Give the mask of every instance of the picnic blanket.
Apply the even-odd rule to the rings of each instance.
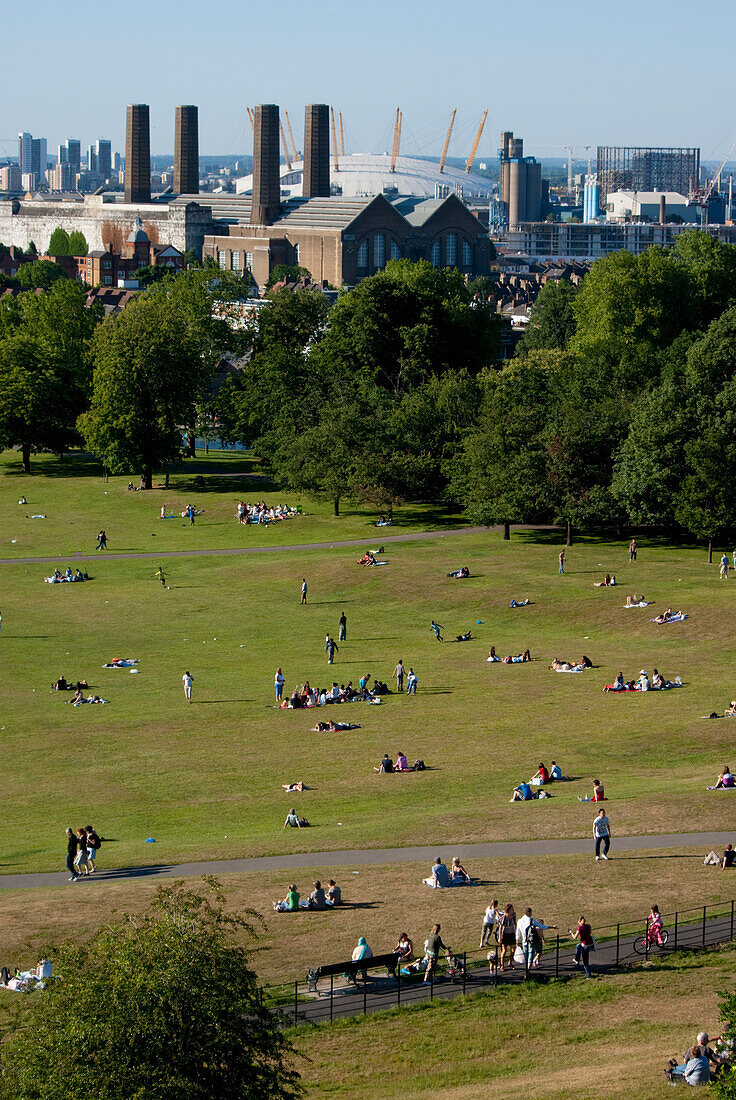
[[[44,577],[44,581],[51,584],[60,583],[74,583],[86,580],[87,578],[69,577],[62,575],[61,577],[49,576]]]
[[[635,604],[628,605],[624,605],[625,609],[639,608],[643,608],[649,606],[652,601],[640,601]]]
[[[585,671],[586,666],[579,664],[567,669],[559,668],[553,670],[557,672],[570,673],[577,673]]]
[[[687,614],[680,612],[676,612],[662,623],[657,623],[660,625],[667,625],[671,623],[684,621],[688,618]],[[652,622],[658,622],[657,618],[654,618],[649,621]]]
[[[128,659],[116,658],[118,659],[113,659],[113,661],[102,666],[104,668],[128,668],[136,665],[139,663],[139,659]]]

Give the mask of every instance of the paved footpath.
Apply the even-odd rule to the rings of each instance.
[[[59,554],[43,557],[20,557],[0,560],[0,565],[57,563],[61,557],[65,561],[83,562],[105,560],[166,559],[198,556],[206,557],[333,549],[364,547],[372,541],[378,541],[382,544],[406,542],[434,538],[490,533],[501,528],[477,526],[437,531],[415,532],[386,536],[381,534],[367,533],[363,538],[344,541],[246,547],[220,548],[122,553],[109,552]]]
[[[475,858],[523,858],[562,854],[586,854],[593,859],[593,839],[589,838],[522,842],[498,842],[378,849],[344,850],[258,857],[221,861],[194,862],[178,864],[154,864],[148,866],[107,870],[101,869],[94,875],[80,881],[75,885],[84,887],[111,881],[160,877],[191,877],[206,874],[219,875],[316,867],[357,867],[396,863],[432,861],[437,854],[448,861],[454,854],[468,860]],[[612,837],[611,860],[641,858],[629,853],[669,848],[698,847],[706,851],[721,848],[735,839],[731,832],[700,832],[621,837]],[[59,886],[67,883],[67,873],[51,873],[0,875],[0,889]],[[103,846],[100,862],[102,866],[115,849]]]

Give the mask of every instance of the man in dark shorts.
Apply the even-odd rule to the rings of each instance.
[[[66,862],[66,866],[70,874],[69,882],[75,882],[79,876],[75,867],[74,862],[78,849],[78,840],[76,835],[70,827],[66,827],[66,834],[68,844]]]

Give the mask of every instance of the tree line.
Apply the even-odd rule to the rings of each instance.
[[[553,282],[542,289],[515,357],[500,367],[498,353],[501,322],[487,299],[487,286],[467,285],[458,272],[400,259],[330,303],[317,288],[277,289],[250,320],[230,323],[229,310],[244,296],[241,279],[215,268],[194,269],[154,284],[115,318],[85,307],[81,286],[61,279],[42,294],[5,295],[0,304],[0,445],[21,447],[26,466],[34,449],[62,450],[81,443],[112,472],[137,472],[145,483],[180,454],[182,429],[251,445],[279,485],[330,499],[337,514],[345,498],[366,500],[385,512],[406,500],[432,499],[463,507],[475,523],[496,524],[563,523],[569,528],[628,523],[678,527],[707,540],[730,536],[734,493],[732,424],[736,415],[736,249],[696,230],[682,235],[673,249],[652,248],[638,256],[622,251],[597,261],[579,287]],[[225,355],[237,358],[239,367],[214,396],[208,391],[218,362]]]

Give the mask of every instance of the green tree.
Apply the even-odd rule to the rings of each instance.
[[[82,285],[64,278],[43,294],[20,294],[11,304],[0,309],[0,446],[17,446],[21,449],[24,472],[30,472],[30,455],[33,450],[51,449],[60,453],[78,442],[76,420],[88,403],[91,379],[91,338],[103,312],[99,305],[87,309]]]
[[[69,235],[69,255],[76,257],[81,256],[86,256],[88,253],[88,243],[82,231],[80,230],[73,230]]]
[[[212,318],[212,298],[206,283],[192,281],[182,287],[177,280],[170,284],[161,284],[135,299],[119,316],[105,320],[96,334],[93,345],[95,367],[91,408],[79,419],[79,428],[89,450],[114,472],[137,470],[146,489],[152,487],[153,470],[174,460],[180,452],[182,427],[195,424],[195,404],[212,377],[218,359],[229,340],[228,322]]]
[[[531,310],[529,322],[523,337],[517,348],[517,355],[522,356],[535,349],[552,349],[565,350],[575,331],[575,318],[573,310],[573,304],[577,294],[577,287],[569,282],[561,280],[548,282],[543,286]]]
[[[68,256],[72,255],[70,244],[70,238],[66,231],[61,227],[57,227],[52,233],[50,239],[48,249],[48,254],[52,256]]]
[[[206,878],[201,888],[189,891],[180,884],[159,888],[145,916],[125,917],[100,929],[85,946],[76,937],[54,953],[55,976],[43,994],[30,1002],[24,1024],[1,1049],[0,1097],[22,1100],[126,1100],[134,1098],[225,1100],[285,1100],[300,1094],[298,1074],[290,1068],[292,1051],[275,1016],[263,1006],[245,946],[253,936],[246,920],[227,911],[217,882]]]
[[[437,269],[425,261],[394,260],[389,262],[384,270],[362,281],[355,289],[339,298],[330,315],[330,326],[314,352],[315,362],[323,362],[330,372],[338,366],[349,376],[364,374],[378,385],[397,394],[408,392],[430,376],[463,368],[472,375],[494,362],[498,350],[499,322],[494,312],[474,303],[461,275],[455,270]]]
[[[18,286],[23,289],[32,289],[37,288],[48,289],[58,281],[67,280],[66,274],[60,266],[50,260],[37,260],[22,264],[18,269],[15,279]]]

